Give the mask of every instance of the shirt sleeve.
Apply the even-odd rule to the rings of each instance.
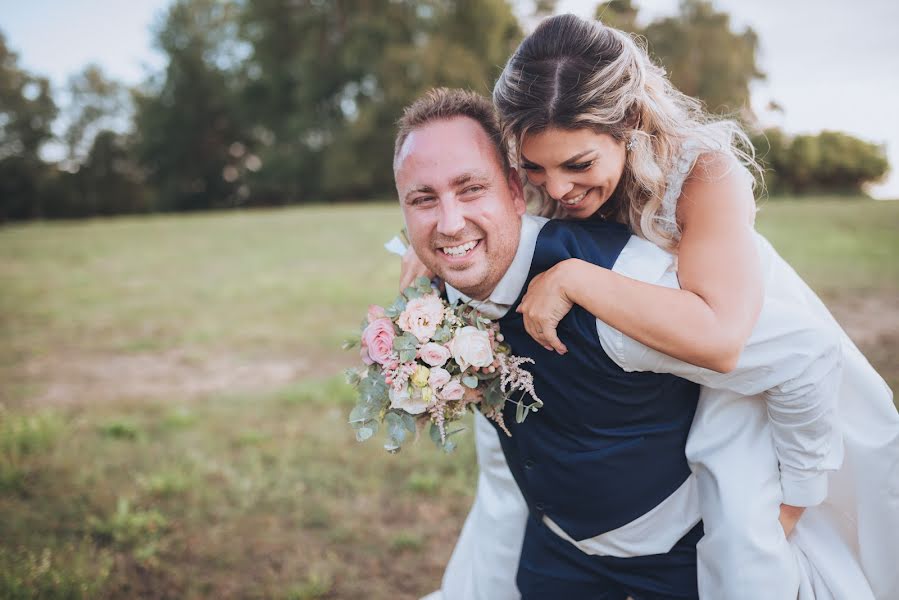
[[[604,348],[612,359],[627,371],[648,371],[673,374],[712,389],[726,390],[747,396],[760,395],[765,401],[775,449],[780,465],[784,502],[796,506],[812,506],[820,503],[827,494],[827,472],[838,469],[842,461],[842,439],[837,426],[835,407],[842,374],[842,356],[839,332],[829,322],[810,316],[801,305],[767,297],[758,321],[733,372],[720,373],[683,362],[641,344],[602,322],[597,320],[597,329]],[[654,283],[677,288],[676,276],[669,272]]]

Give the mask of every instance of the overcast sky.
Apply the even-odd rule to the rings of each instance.
[[[827,0],[713,0],[715,6],[730,13],[737,29],[750,25],[760,37],[760,65],[769,77],[753,88],[753,104],[764,123],[779,125],[791,132],[815,132],[827,128],[849,132],[870,141],[887,144],[892,171],[887,182],[871,190],[878,197],[899,198],[899,0],[858,0],[851,2]],[[140,83],[149,69],[157,68],[163,63],[152,47],[150,27],[169,3],[165,0],[0,0],[0,29],[26,69],[49,77],[57,86],[89,62],[99,63],[110,76],[130,84]],[[675,12],[679,0],[636,0],[643,21]],[[558,9],[592,17],[597,1],[561,0]],[[768,113],[763,108],[773,99],[785,109],[783,113]],[[519,10],[526,10],[528,0],[518,0]]]

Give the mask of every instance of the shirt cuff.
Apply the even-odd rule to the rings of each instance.
[[[802,507],[808,507],[817,505],[824,501],[827,495],[828,477],[826,472],[817,473],[809,477],[805,472],[803,479],[791,479],[789,473],[781,472],[782,483],[783,503],[793,506]]]

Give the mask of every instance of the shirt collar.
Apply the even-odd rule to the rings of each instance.
[[[539,232],[549,219],[526,214],[521,218],[520,236],[518,248],[511,264],[497,285],[486,300],[482,301],[473,300],[448,284],[446,285],[447,295],[450,303],[457,301],[468,302],[491,318],[497,318],[503,315],[518,298],[527,280]]]

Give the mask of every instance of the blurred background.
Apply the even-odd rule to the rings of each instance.
[[[376,441],[359,446],[346,419],[354,399],[340,374],[358,355],[339,350],[372,303],[392,300],[400,267],[381,247],[403,225],[392,187],[393,124],[406,104],[434,85],[463,86],[486,93],[519,40],[545,15],[571,11],[638,34],[680,89],[744,123],[766,168],[757,226],[817,292],[894,390],[899,382],[899,201],[899,177],[899,117],[892,108],[899,93],[899,39],[890,29],[899,19],[899,4],[885,0],[837,1],[619,0],[608,2],[465,0],[161,0],[0,2],[0,598],[416,598],[436,588],[473,495],[476,475],[472,437],[463,433],[454,455],[441,455],[426,442],[389,457]]]

